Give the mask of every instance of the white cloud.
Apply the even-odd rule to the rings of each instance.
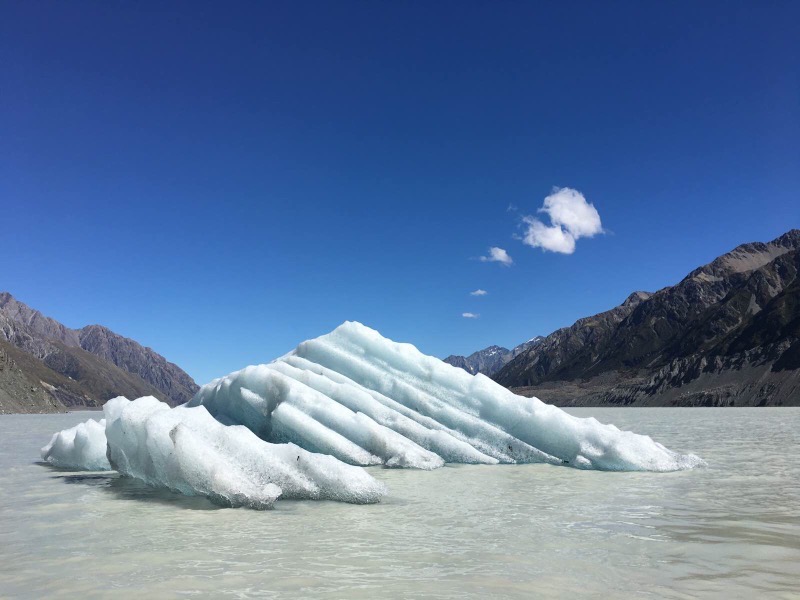
[[[509,266],[513,263],[512,259],[504,249],[497,247],[490,247],[488,256],[482,256],[478,259],[483,262],[498,262],[505,266]]]
[[[477,314],[469,312],[465,312],[461,314],[463,318],[473,319],[477,319],[479,316],[479,314]]]
[[[488,294],[489,293],[485,290],[482,289],[478,289],[471,292],[470,291],[470,295],[475,296],[484,296]]]
[[[533,216],[523,216],[523,222],[528,226],[522,242],[533,247],[539,247],[543,250],[567,254],[573,254],[576,242],[580,237],[590,237],[603,232],[599,213],[593,205],[587,202],[584,196],[579,191],[569,188],[555,188],[551,194],[545,198],[543,206],[538,212],[545,213],[550,217],[551,225],[547,225]]]
[[[551,226],[546,225],[534,217],[527,216],[522,219],[529,226],[522,242],[533,247],[540,247],[546,250],[567,254],[572,254],[575,249],[575,237],[557,225]]]

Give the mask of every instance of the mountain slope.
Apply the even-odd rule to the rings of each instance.
[[[558,330],[541,340],[539,344],[522,352],[499,372],[495,378],[499,383],[509,386],[508,381],[524,380],[523,385],[531,385],[533,381],[538,381],[555,372],[561,374],[568,378],[581,372],[585,365],[595,363],[599,358],[597,352],[605,345],[619,323],[629,316],[639,304],[650,297],[650,293],[638,291],[631,294],[621,305],[603,313],[580,319],[572,326]]]
[[[0,410],[49,411],[71,406],[98,406],[115,395],[139,396],[152,395],[173,405],[189,401],[198,387],[186,373],[150,349],[100,326],[92,325],[79,330],[71,329],[16,300],[7,292],[0,295],[0,340],[3,350],[16,365],[16,370],[7,371],[0,385]],[[29,388],[36,388],[36,393],[31,392]]]
[[[491,377],[512,359],[529,348],[537,344],[545,338],[537,336],[521,344],[510,350],[506,348],[494,345],[475,352],[466,357],[458,355],[451,355],[444,359],[444,362],[463,369],[472,374],[481,373]]]
[[[75,393],[74,403],[78,404],[82,396],[78,385],[74,389],[70,389],[71,382],[66,378],[56,373],[39,361],[6,341],[0,340],[0,413],[55,412],[64,410],[65,406],[50,390],[48,386],[53,386],[52,381],[57,381],[65,389],[65,393]]]
[[[79,330],[80,347],[92,354],[108,361],[128,372],[137,375],[167,396],[175,404],[187,403],[199,388],[192,378],[180,368],[149,348],[144,347],[137,342],[119,335],[101,325],[90,325]]]
[[[552,333],[543,342],[509,362],[494,378],[501,384],[563,404],[693,404],[716,405],[763,404],[800,404],[798,381],[798,272],[800,268],[800,231],[793,230],[769,243],[745,244],[688,274],[681,282],[650,295],[638,294],[611,311],[577,321],[573,326]]]

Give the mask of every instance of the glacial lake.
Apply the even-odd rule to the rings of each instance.
[[[568,411],[652,436],[672,449],[700,454],[709,467],[669,474],[592,472],[544,465],[494,466],[449,466],[433,472],[371,468],[370,472],[389,486],[390,494],[380,505],[357,506],[330,502],[279,501],[271,512],[219,508],[204,500],[165,492],[107,473],[74,473],[39,464],[39,450],[55,432],[98,414],[0,415],[0,598],[210,597],[251,598],[585,598],[799,598],[800,589],[800,408],[719,409],[593,408]]]

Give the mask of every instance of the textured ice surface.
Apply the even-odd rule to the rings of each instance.
[[[346,322],[329,334],[301,343],[294,351],[269,364],[248,367],[203,386],[187,406],[204,406],[221,422],[243,424],[260,437],[271,442],[293,442],[309,450],[329,454],[349,464],[433,469],[447,462],[496,464],[542,462],[585,469],[670,471],[691,468],[703,463],[697,456],[677,454],[649,438],[589,419],[574,417],[535,398],[517,396],[482,374],[473,375],[420,352],[412,345],[394,342],[358,322]]]
[[[56,466],[61,467],[85,470],[107,470],[112,469],[106,457],[105,419],[98,421],[91,419],[73,427],[54,434],[48,444],[40,450],[42,459]]]
[[[151,396],[132,401],[117,397],[104,405],[105,421],[90,421],[54,435],[41,456],[54,465],[90,469],[115,468],[122,474],[190,495],[203,495],[222,505],[267,508],[279,497],[325,499],[357,503],[377,502],[387,490],[359,466],[380,465],[434,470],[447,462],[483,464],[540,462],[583,469],[673,471],[703,464],[696,455],[675,453],[650,438],[605,425],[592,418],[578,418],[538,400],[515,395],[483,375],[473,375],[418,351],[410,344],[395,343],[359,323],[347,322],[329,334],[302,343],[292,352],[267,365],[247,367],[203,386],[188,404],[172,409]]]
[[[106,431],[109,461],[121,474],[135,477],[155,486],[164,487],[189,495],[203,495],[222,505],[267,508],[279,497],[335,500],[356,503],[378,502],[386,489],[364,470],[341,462],[332,457],[309,452],[293,444],[271,444],[263,441],[244,426],[227,426],[212,418],[204,407],[191,408],[183,406],[172,409],[155,398],[145,397],[134,401],[119,397],[110,401],[104,407],[107,422]]]
[[[119,396],[104,405],[105,419],[99,422],[91,420],[56,434],[42,452],[42,457],[53,465],[88,470],[116,469],[123,475],[138,478],[155,487],[163,487],[188,495],[202,495],[223,506],[244,506],[261,509],[271,507],[277,498],[324,499],[355,503],[377,503],[386,492],[385,487],[361,468],[346,464],[333,457],[309,452],[293,444],[270,444],[260,439],[244,426],[226,426],[210,416],[204,407],[191,408],[183,406],[172,409],[151,396],[131,401]]]

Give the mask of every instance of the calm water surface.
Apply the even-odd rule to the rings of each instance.
[[[672,474],[588,472],[542,465],[498,466],[452,466],[432,472],[369,469],[389,486],[391,494],[379,505],[357,506],[328,502],[279,501],[272,512],[217,508],[204,500],[154,490],[112,474],[73,473],[37,464],[40,449],[53,432],[88,418],[87,414],[0,416],[0,598],[179,597],[286,598],[532,598],[571,597],[626,598],[800,598],[800,409],[624,409],[570,410],[652,436],[672,448],[698,453],[710,463],[707,468]]]

